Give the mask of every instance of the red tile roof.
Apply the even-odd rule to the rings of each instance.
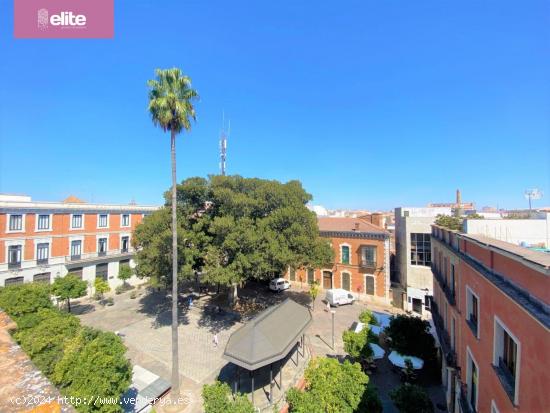
[[[318,225],[320,231],[335,232],[358,232],[369,233],[384,234],[387,232],[379,227],[359,218],[354,218],[318,217]]]

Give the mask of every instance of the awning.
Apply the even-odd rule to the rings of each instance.
[[[305,307],[290,299],[286,300],[280,304],[269,308],[235,331],[230,337],[227,343],[223,357],[233,363],[248,370],[255,370],[284,358],[296,344],[312,321],[311,312]]]
[[[388,358],[392,364],[398,367],[405,368],[405,360],[410,360],[414,369],[422,369],[424,362],[422,359],[412,356],[407,355],[403,355],[395,351],[392,351]]]

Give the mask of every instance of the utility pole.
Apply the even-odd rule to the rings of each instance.
[[[331,310],[332,320],[332,349],[334,352],[335,348],[335,335],[334,331],[335,317],[335,310]]]

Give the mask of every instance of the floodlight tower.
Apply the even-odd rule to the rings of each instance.
[[[220,135],[220,169],[221,175],[225,176],[226,172],[226,160],[227,140],[229,136],[230,128],[230,120],[228,123],[227,133],[225,129],[225,124],[224,113],[222,113],[222,127]]]
[[[529,211],[531,211],[532,207],[532,202],[533,200],[537,200],[542,198],[543,194],[540,190],[536,188],[531,188],[533,189],[527,189],[524,193],[526,199],[528,199],[529,205]]]

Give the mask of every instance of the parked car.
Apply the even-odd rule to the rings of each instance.
[[[354,332],[357,333],[361,332],[363,329],[365,325],[364,323],[360,322],[353,322],[349,330]]]
[[[327,290],[325,300],[332,306],[338,307],[340,305],[349,304],[353,304],[356,298],[349,292],[343,289],[331,289]]]
[[[290,288],[290,284],[289,281],[288,281],[283,278],[277,278],[270,281],[269,288],[271,290],[277,292],[283,291]]]

